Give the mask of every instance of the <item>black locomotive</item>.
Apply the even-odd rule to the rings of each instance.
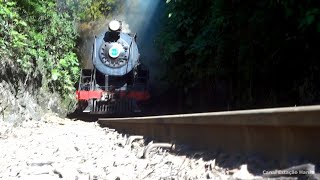
[[[76,94],[78,101],[78,110],[94,114],[128,114],[141,112],[140,104],[148,100],[150,97],[148,86],[149,71],[140,62],[140,56],[135,34],[125,33],[122,30],[122,22],[114,20],[109,23],[109,30],[104,34],[95,37],[93,46],[92,57],[93,69],[82,69],[78,87]]]

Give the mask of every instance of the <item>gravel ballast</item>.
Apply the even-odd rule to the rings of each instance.
[[[8,123],[0,122],[0,179],[10,180],[11,179],[24,179],[28,180],[41,179],[91,180],[95,179],[100,180],[125,180],[152,179],[165,180],[184,179],[188,180],[201,179],[261,179],[261,177],[252,175],[247,169],[247,165],[242,165],[235,169],[220,168],[215,159],[204,160],[201,156],[196,158],[185,155],[176,154],[164,149],[155,149],[149,152],[148,158],[143,158],[143,151],[147,144],[143,139],[139,139],[127,145],[126,142],[131,142],[126,135],[122,135],[113,129],[106,128],[102,128],[95,122],[86,122],[60,118],[52,114],[47,114],[38,121],[25,121],[19,126],[14,128]]]

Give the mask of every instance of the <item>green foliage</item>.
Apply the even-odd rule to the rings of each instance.
[[[0,53],[1,61],[0,65],[3,65],[11,71],[22,72],[21,78],[26,82],[40,76],[44,87],[52,91],[57,91],[65,98],[74,98],[74,94],[75,90],[74,85],[78,80],[79,72],[79,64],[77,56],[75,53],[76,47],[76,41],[78,37],[78,32],[77,27],[79,22],[87,22],[96,20],[108,14],[115,6],[118,1],[114,0],[21,0],[0,0]]]
[[[64,10],[62,11],[68,13],[77,20],[79,20],[83,22],[93,21],[101,18],[107,15],[116,5],[117,0],[60,0],[59,3],[59,9]]]
[[[231,102],[234,108],[241,108],[271,105],[267,103],[271,98],[273,105],[289,105],[320,102],[319,89],[320,74],[318,66],[320,66],[318,44],[320,37],[320,5],[318,0],[299,1],[295,0],[245,1],[227,1],[223,0],[189,1],[177,0],[173,1],[167,0],[167,9],[164,29],[158,39],[159,47],[163,55],[163,59],[168,67],[167,78],[169,82],[179,88],[190,89],[197,87],[208,90],[216,80],[227,81],[228,86],[225,86],[224,91],[229,92],[227,101]],[[204,102],[213,100],[204,98]]]
[[[75,48],[75,42],[77,35],[73,19],[69,14],[58,12],[55,0],[0,0],[0,42],[1,48],[0,53],[2,61],[6,60],[6,65],[10,65],[12,69],[20,70],[24,72],[26,79],[31,77],[42,76],[44,85],[53,91],[58,91],[65,99],[73,96],[75,90],[74,85],[78,79],[79,71],[79,65],[77,57],[74,52]]]
[[[7,57],[6,62],[4,62],[12,67],[21,66],[25,72],[31,71],[31,63],[29,60],[29,55],[25,53],[24,49],[30,47],[27,43],[28,39],[27,33],[22,31],[27,27],[27,24],[19,15],[16,11],[18,10],[15,8],[16,2],[9,2],[5,3],[1,0],[0,9],[0,38],[1,36],[0,42],[1,48],[0,55]],[[15,61],[11,60],[14,59]]]

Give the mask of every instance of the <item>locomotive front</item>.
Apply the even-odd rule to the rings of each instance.
[[[149,71],[140,63],[138,47],[136,41],[136,35],[122,32],[122,25],[120,21],[113,20],[109,23],[108,30],[105,34],[95,37],[92,56],[93,69],[82,69],[77,95],[78,102],[78,110],[85,112],[104,114],[116,114],[123,115],[126,113],[140,112],[141,110],[139,103],[146,101],[150,98],[147,81],[148,83]]]
[[[140,56],[136,42],[136,35],[132,34],[124,33],[122,31],[121,22],[114,20],[109,23],[109,30],[103,35],[99,37],[96,37],[96,42],[94,43],[101,46],[94,50],[95,56],[93,60],[93,64],[98,70],[104,74],[108,75],[117,76],[122,76],[132,71],[134,67],[138,65],[139,57]]]

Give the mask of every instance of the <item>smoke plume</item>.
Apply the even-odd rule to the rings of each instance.
[[[160,72],[162,72],[160,64],[160,56],[155,46],[155,40],[158,33],[160,32],[162,15],[164,11],[164,6],[165,2],[160,0],[119,0],[120,4],[116,8],[110,15],[103,20],[98,22],[93,22],[94,26],[90,30],[89,34],[85,40],[85,44],[80,52],[86,52],[85,58],[83,58],[85,68],[92,68],[92,64],[90,65],[91,58],[90,60],[91,55],[92,47],[93,39],[94,35],[99,35],[104,33],[108,28],[108,23],[112,20],[116,19],[117,20],[122,21],[122,27],[124,32],[137,34],[137,42],[141,57],[140,61],[148,67],[150,72],[150,85],[157,89],[158,81]]]

